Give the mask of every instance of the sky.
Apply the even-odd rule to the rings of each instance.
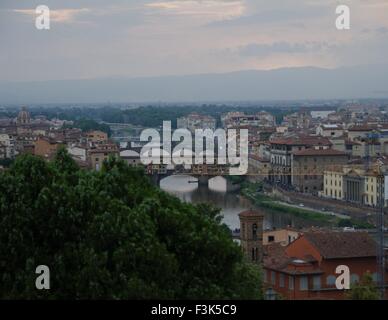
[[[172,75],[183,75],[231,72],[241,70],[265,70],[288,67],[312,66],[326,68],[336,68],[345,66],[386,64],[388,55],[388,0],[170,0],[37,0],[0,0],[0,80],[9,82],[132,77],[150,77]],[[336,7],[343,3],[351,8],[351,30],[340,31],[335,28]],[[38,31],[35,27],[35,8],[39,5],[47,5],[51,11],[51,30]]]

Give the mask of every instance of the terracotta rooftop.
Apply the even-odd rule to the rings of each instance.
[[[240,213],[239,214],[240,218],[241,216],[243,217],[258,216],[262,216],[264,215],[261,211],[257,210],[250,209],[245,211],[244,211]]]
[[[371,131],[375,129],[377,129],[377,127],[376,126],[362,125],[356,125],[351,127],[347,130],[350,131]]]
[[[252,154],[248,156],[250,157],[249,158],[253,159],[257,161],[264,162],[270,162],[270,160],[268,159],[263,158],[257,155]]]
[[[368,233],[362,232],[309,232],[311,233],[306,233],[302,236],[316,248],[325,259],[344,258],[373,257],[376,256],[376,242],[370,237]]]
[[[325,137],[315,136],[306,136],[300,135],[302,136],[291,137],[281,138],[277,138],[270,141],[271,144],[295,145],[311,145],[309,146],[318,145],[324,145],[328,146],[332,145],[332,144],[329,139]]]
[[[338,150],[332,149],[304,149],[306,150],[295,151],[294,150],[293,155],[300,156],[343,156],[347,155],[346,153]]]
[[[287,256],[285,249],[287,247],[283,247],[278,243],[273,243],[263,247],[264,253],[264,267],[268,269],[277,270],[287,274],[293,275],[297,275],[320,274],[324,272],[318,267],[314,264],[315,260],[312,256],[308,255],[303,260]]]

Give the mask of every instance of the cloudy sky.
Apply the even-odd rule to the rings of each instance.
[[[38,0],[0,0],[0,81],[21,81],[177,75],[226,72],[253,69],[271,69],[283,67],[311,66],[333,68],[343,66],[387,63],[388,53],[388,0],[382,0],[157,0]],[[338,31],[335,27],[335,10],[338,4],[348,4],[351,9],[351,31]],[[44,4],[51,9],[51,31],[38,31],[35,27],[35,7]]]

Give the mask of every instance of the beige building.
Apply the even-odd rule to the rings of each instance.
[[[338,169],[334,168],[330,170],[324,172],[324,177],[323,179],[324,183],[323,190],[323,194],[324,196],[332,199],[343,200],[344,196],[343,191],[343,177],[344,173],[342,167],[338,167]]]
[[[102,167],[103,163],[110,157],[118,157],[119,155],[119,151],[118,147],[114,144],[101,144],[96,148],[88,150],[88,160],[89,164],[93,170],[99,171]]]
[[[97,130],[93,130],[95,131],[89,131],[86,135],[88,142],[97,143],[103,143],[107,141],[108,140],[108,136],[107,133]]]
[[[248,170],[248,174],[251,181],[262,181],[267,180],[269,179],[270,169],[270,161],[269,159],[265,159],[255,155],[249,155]]]
[[[316,132],[319,135],[326,137],[333,138],[342,136],[344,134],[344,130],[342,126],[343,125],[335,124],[322,124],[317,127]]]
[[[378,193],[379,189],[378,176],[377,172],[371,171],[369,171],[365,176],[365,204],[372,206],[378,206]]]
[[[264,231],[263,236],[263,245],[268,245],[274,243],[278,243],[283,246],[287,246],[288,245],[297,239],[300,235],[301,234],[297,231],[289,228],[285,229],[273,230]]]
[[[133,150],[124,150],[120,152],[120,157],[129,165],[134,167],[141,166],[142,164],[141,160],[140,155],[139,153]]]
[[[40,156],[46,159],[50,159],[54,156],[58,149],[61,144],[61,143],[52,139],[48,138],[42,138],[42,137],[37,139],[34,143],[34,154],[38,156]]]
[[[304,149],[306,150],[294,151],[292,156],[291,173],[291,182],[294,188],[296,188],[299,192],[310,193],[318,193],[318,191],[324,190],[323,179],[324,172],[327,167],[335,165],[346,165],[348,160],[348,155],[344,152],[332,149]]]

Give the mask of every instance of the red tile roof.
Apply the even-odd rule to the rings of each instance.
[[[250,157],[249,158],[253,159],[257,161],[264,162],[270,162],[270,160],[268,159],[263,158],[257,155],[252,154],[248,156]]]
[[[356,125],[351,127],[347,130],[350,131],[371,131],[375,129],[377,129],[377,127],[376,126],[360,125]]]
[[[258,210],[249,209],[251,210],[247,210],[240,213],[239,214],[240,217],[249,217],[260,216],[264,216],[264,213]]]
[[[343,258],[376,257],[376,242],[365,232],[310,232],[302,235],[308,241],[316,248],[325,259]]]
[[[324,272],[318,267],[314,264],[315,260],[312,256],[307,256],[303,260],[291,257],[286,254],[285,248],[278,243],[273,243],[263,247],[264,253],[264,268],[272,270],[280,271],[287,274],[294,275],[299,275],[320,274]]]
[[[320,145],[331,146],[332,144],[328,138],[319,136],[304,136],[303,135],[295,137],[277,138],[270,141],[271,144],[293,145],[311,146]]]
[[[344,152],[338,150],[332,149],[304,149],[306,150],[295,151],[294,150],[293,155],[298,156],[344,156],[348,155]]]

